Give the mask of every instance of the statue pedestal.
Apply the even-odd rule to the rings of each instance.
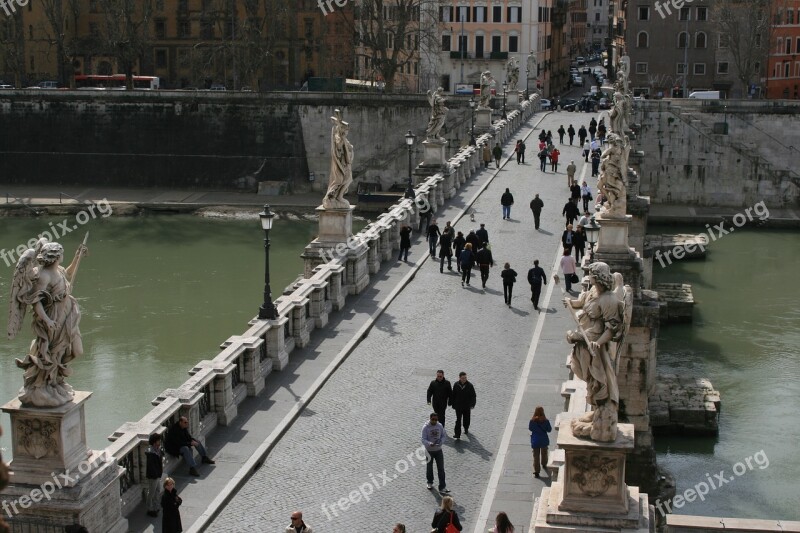
[[[629,242],[629,228],[634,218],[630,215],[620,218],[608,218],[601,214],[594,218],[601,227],[593,258],[596,261],[601,261],[608,264],[612,272],[619,272],[623,275],[625,282],[638,292],[642,284],[643,263],[641,258],[631,246]]]
[[[316,208],[316,212],[319,218],[319,229],[318,240],[327,243],[334,243],[345,242],[352,234],[352,216],[355,206],[352,205],[346,208],[327,208],[320,206]]]
[[[475,112],[475,132],[478,136],[491,130],[492,124],[492,110],[489,108],[478,108]]]
[[[435,139],[429,139],[422,142],[424,152],[423,161],[419,166],[429,169],[439,169],[445,167],[447,163],[445,148],[448,142]]]
[[[640,494],[637,487],[628,487],[625,482],[625,469],[626,455],[632,451],[634,446],[634,427],[630,424],[619,424],[616,441],[604,443],[581,439],[574,436],[570,424],[562,424],[559,430],[558,446],[565,450],[565,463],[557,481],[549,488],[545,488],[539,501],[532,532],[588,531],[649,531],[648,500],[647,494]]]
[[[505,94],[507,107],[519,108],[520,101],[519,92],[515,90]]]
[[[58,526],[80,523],[92,531],[127,532],[127,521],[122,516],[119,479],[125,471],[113,458],[89,449],[86,442],[84,405],[92,392],[75,391],[73,401],[56,408],[24,407],[17,398],[2,406],[2,410],[10,415],[13,459],[9,466],[12,472],[11,483],[0,497],[4,501],[16,505],[20,517],[34,517],[38,520]]]

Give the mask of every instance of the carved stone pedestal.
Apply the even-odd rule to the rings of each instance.
[[[337,257],[344,257],[348,252],[348,242],[352,236],[352,214],[355,206],[351,206],[344,209],[328,209],[321,206],[315,208],[319,218],[319,230],[318,237],[309,244],[301,255],[304,261],[304,277],[308,278],[313,275],[313,269],[318,265],[327,263]]]
[[[2,406],[2,410],[10,415],[13,460],[9,466],[12,472],[11,483],[0,497],[22,522],[27,516],[56,527],[80,523],[91,531],[118,532],[127,531],[127,521],[122,517],[121,510],[119,478],[125,471],[112,458],[88,448],[86,441],[84,404],[91,395],[90,391],[75,391],[73,402],[54,408],[23,407],[17,398]]]
[[[515,90],[511,92],[506,93],[506,103],[507,109],[518,109],[520,102],[519,92]]]
[[[625,283],[630,285],[637,294],[642,285],[643,262],[640,256],[629,244],[629,229],[633,219],[632,215],[627,215],[623,218],[604,218],[602,214],[596,217],[597,222],[601,227],[594,255],[594,260],[604,262],[608,264],[612,272],[620,272],[623,276]]]
[[[492,110],[489,108],[478,108],[475,112],[475,130],[476,136],[487,132],[491,130],[492,122]]]
[[[628,487],[625,482],[625,469],[626,455],[634,448],[634,427],[630,424],[618,424],[617,439],[613,442],[601,443],[574,437],[570,424],[562,424],[559,430],[558,446],[565,450],[565,462],[557,481],[543,490],[531,530],[538,532],[585,531],[649,531],[648,499],[646,494],[639,494],[638,487]]]
[[[434,139],[429,139],[422,142],[423,150],[423,162],[419,165],[426,168],[435,168],[437,169],[446,166],[447,162],[445,149],[447,145],[447,141],[442,141]]]

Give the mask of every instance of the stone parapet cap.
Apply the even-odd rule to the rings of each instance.
[[[571,424],[562,425],[559,430],[557,443],[560,448],[569,449],[579,449],[590,450],[594,449],[610,451],[616,450],[617,451],[627,452],[634,449],[634,426],[631,424],[623,424],[621,423],[617,425],[617,436],[615,442],[599,442],[577,437],[573,434]]]

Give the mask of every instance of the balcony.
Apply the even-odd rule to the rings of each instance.
[[[507,60],[508,58],[508,52],[502,52],[492,51],[490,54],[489,59],[494,60]]]
[[[479,59],[502,60],[508,60],[508,52],[488,52],[484,51],[480,52],[464,51],[463,54],[463,59]],[[456,60],[462,59],[462,51],[449,51],[450,58]]]

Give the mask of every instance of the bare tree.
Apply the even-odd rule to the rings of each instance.
[[[0,19],[0,61],[2,61],[2,69],[4,73],[13,75],[14,78],[13,83],[15,87],[22,87],[25,76],[24,36],[21,16],[11,16]]]
[[[57,60],[57,75],[59,83],[74,88],[74,63],[79,53],[79,42],[74,33],[74,29],[78,27],[78,21],[81,13],[80,0],[39,0],[45,15],[46,23],[42,24],[42,30],[47,37],[51,45],[55,47],[55,52]],[[74,28],[72,33],[68,34],[68,27]]]
[[[720,34],[720,47],[729,49],[736,72],[736,77],[740,81],[745,92],[751,85],[759,80],[766,63],[771,44],[772,26],[773,0],[717,0],[712,9],[713,20],[717,23]]]
[[[149,49],[151,41],[150,30],[153,12],[153,0],[98,0],[101,9],[105,15],[105,32],[103,40],[108,54],[116,57],[119,65],[126,75],[126,89],[133,90],[133,71]]]

